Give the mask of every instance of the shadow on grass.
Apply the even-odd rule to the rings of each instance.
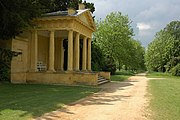
[[[0,119],[12,120],[18,120],[38,117],[45,113],[58,109],[63,107],[64,104],[68,104],[75,101],[80,99],[95,92],[99,91],[99,89],[98,88],[82,86],[76,86],[74,87],[70,86],[50,85],[26,85],[0,84]]]

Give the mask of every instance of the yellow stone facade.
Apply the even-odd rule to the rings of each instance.
[[[97,85],[97,79],[99,73],[91,72],[91,46],[92,34],[95,30],[95,24],[92,17],[90,11],[82,6],[81,5],[79,10],[70,9],[67,11],[60,11],[46,14],[42,17],[34,20],[33,22],[37,25],[34,29],[27,30],[13,40],[10,40],[12,51],[22,52],[22,54],[17,57],[14,57],[11,64],[11,83],[32,83],[63,84],[80,84]],[[103,75],[109,79],[110,73],[104,73]],[[6,43],[1,43],[2,47]]]

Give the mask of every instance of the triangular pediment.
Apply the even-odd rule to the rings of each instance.
[[[96,29],[95,24],[91,13],[88,9],[88,11],[84,12],[83,13],[78,15],[78,18],[85,24],[94,30]]]

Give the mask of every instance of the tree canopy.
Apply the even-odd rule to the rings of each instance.
[[[42,15],[43,13],[56,11],[61,10],[67,10],[68,7],[72,7],[76,9],[78,8],[78,3],[82,3],[82,0],[1,0],[0,3],[0,39],[5,40],[12,38],[19,34],[25,28],[33,26],[32,22],[31,24],[32,19],[36,18]],[[85,6],[91,10],[91,12],[94,12],[95,10],[94,4],[84,1]]]
[[[32,0],[1,0],[0,3],[0,39],[8,39],[13,37],[20,33],[22,29],[31,25],[31,20],[34,18],[38,17],[42,12],[42,10],[39,4]]]
[[[140,69],[142,66],[144,62],[144,56],[143,58],[144,50],[144,49],[138,41],[133,40],[132,35],[133,37],[133,31],[130,25],[132,23],[131,22],[128,17],[121,14],[121,12],[113,12],[106,16],[105,20],[97,22],[97,31],[95,32],[93,41],[94,43],[95,44],[100,47],[101,51],[102,50],[105,57],[106,62],[113,65],[110,65],[111,67],[117,64],[117,63],[121,65],[125,65],[130,69]]]
[[[171,72],[171,69],[177,65],[179,62],[180,64],[180,21],[173,21],[169,23],[164,29],[157,33],[154,39],[148,46],[148,48],[145,57],[146,61],[146,65],[149,71],[157,71],[164,72],[166,71]]]

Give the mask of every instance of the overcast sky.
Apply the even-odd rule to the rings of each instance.
[[[134,30],[135,35],[134,38],[140,40],[143,46],[147,47],[148,43],[150,43],[154,37],[155,33],[159,31],[163,28],[170,22],[174,20],[180,20],[180,0],[86,0],[87,2],[91,2],[95,4],[95,6],[96,10],[95,10],[94,14],[96,17],[96,19],[104,19],[108,13],[109,14],[111,12],[118,11],[122,12],[123,15],[128,15],[130,20],[133,21],[132,26]]]

